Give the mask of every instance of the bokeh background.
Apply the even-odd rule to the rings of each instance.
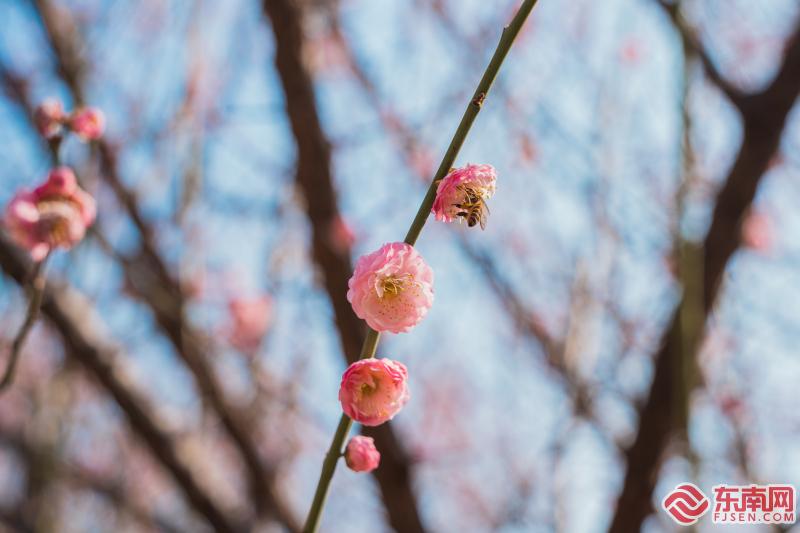
[[[63,155],[98,201],[99,220],[80,247],[52,257],[44,315],[27,342],[14,386],[0,397],[0,526],[9,531],[59,532],[162,531],[296,531],[310,503],[322,460],[339,416],[338,379],[365,332],[346,303],[344,289],[352,260],[386,242],[402,240],[501,32],[520,3],[516,0],[198,0],[194,1],[0,0],[0,203],[46,176],[51,155],[30,121],[33,107],[47,97],[103,108],[108,126],[104,140],[89,146],[69,141]],[[413,399],[399,416],[375,433],[384,460],[376,475],[355,474],[339,465],[322,525],[325,532],[530,532],[671,531],[677,528],[660,509],[661,499],[679,482],[692,481],[707,492],[719,483],[800,483],[800,357],[800,183],[799,120],[793,102],[800,89],[800,8],[793,0],[573,1],[540,0],[515,45],[456,163],[491,163],[500,175],[486,232],[429,221],[417,246],[436,273],[436,303],[425,320],[409,334],[385,335],[378,352],[408,365]],[[25,315],[26,297],[19,284],[30,261],[3,237],[0,241],[0,333],[4,353]],[[714,529],[708,516],[696,529]]]

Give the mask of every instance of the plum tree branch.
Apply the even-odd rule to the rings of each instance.
[[[152,513],[133,500],[122,483],[104,479],[88,470],[66,460],[47,443],[42,443],[34,432],[16,431],[0,427],[0,443],[16,450],[22,457],[27,466],[28,476],[34,475],[33,470],[41,468],[43,462],[48,464],[43,468],[49,478],[62,479],[76,486],[88,489],[110,501],[116,508],[146,529],[160,531],[166,533],[178,533],[183,531],[156,513]],[[49,502],[43,501],[39,507],[47,506]]]
[[[84,366],[109,393],[126,415],[133,430],[140,436],[151,452],[173,477],[193,508],[219,532],[232,533],[246,530],[243,524],[236,523],[221,510],[216,503],[197,482],[191,472],[181,460],[171,440],[155,422],[155,417],[148,408],[146,402],[125,380],[114,362],[118,357],[118,349],[107,341],[90,318],[95,316],[87,299],[66,285],[56,287],[52,284],[43,290],[42,311],[55,326],[63,338],[69,354]],[[5,274],[20,284],[24,284],[33,267],[4,237],[0,235],[0,266]]]
[[[153,239],[154,229],[141,212],[136,196],[125,184],[120,176],[115,149],[107,142],[101,139],[96,144],[103,179],[109,186],[140,235],[141,248],[139,254],[121,261],[126,277],[133,289],[133,294],[147,305],[156,318],[156,322],[193,375],[198,388],[218,416],[245,463],[253,503],[259,514],[273,516],[291,531],[299,530],[297,521],[276,485],[276,471],[264,462],[250,434],[248,422],[226,397],[206,359],[202,342],[198,333],[185,316],[185,297],[179,282],[173,276],[167,263],[161,256]],[[35,4],[54,53],[58,71],[76,102],[84,102],[83,85],[86,68],[84,59],[78,51],[82,48],[79,37],[71,26],[69,19],[47,0],[35,0]]]
[[[46,282],[46,264],[50,254],[49,253],[42,259],[34,263],[30,276],[30,281],[28,286],[29,300],[24,321],[13,340],[10,349],[7,365],[0,380],[0,394],[8,389],[14,379],[18,362],[26,339],[33,326],[38,318],[40,310]]]
[[[740,243],[741,222],[754,197],[760,181],[778,149],[788,116],[800,92],[800,23],[788,39],[783,61],[774,79],[765,90],[745,96],[740,110],[743,123],[743,139],[733,165],[717,196],[710,226],[702,246],[702,269],[701,328],[705,325],[716,301],[725,269]],[[610,531],[622,533],[640,530],[643,521],[651,511],[652,496],[663,454],[676,427],[677,414],[675,410],[680,403],[674,397],[680,389],[675,382],[680,373],[675,365],[686,364],[686,358],[695,359],[698,342],[692,348],[692,353],[682,353],[680,309],[688,295],[684,296],[661,339],[660,347],[655,356],[655,372],[649,394],[639,413],[640,425],[633,443],[626,452],[626,473]]]
[[[681,13],[679,2],[671,3],[664,0],[657,0],[657,4],[667,13],[680,36],[684,48],[699,59],[708,77],[728,98],[740,110],[746,103],[746,95],[739,89],[733,85],[725,78],[709,55],[707,50],[702,43],[694,30]]]

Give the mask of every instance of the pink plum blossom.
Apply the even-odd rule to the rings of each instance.
[[[642,56],[642,46],[639,40],[635,38],[629,38],[623,45],[620,51],[620,57],[624,63],[632,65],[638,63]]]
[[[367,426],[377,426],[393,418],[409,400],[409,392],[407,386],[407,368],[401,363],[387,359],[368,358],[355,362],[344,372],[340,386],[339,397],[344,413],[355,421]]]
[[[410,165],[414,170],[416,175],[421,179],[428,181],[435,170],[436,161],[433,153],[425,147],[417,146],[413,146],[409,158]]]
[[[243,352],[250,353],[257,349],[272,322],[272,300],[268,295],[251,298],[237,298],[230,301],[228,306],[232,322],[229,337],[231,344]]]
[[[47,139],[52,139],[61,133],[62,127],[66,119],[66,115],[61,102],[55,99],[46,99],[35,109],[34,118],[37,129],[42,136]]]
[[[73,171],[67,167],[59,167],[51,170],[46,182],[32,191],[23,189],[14,196],[6,208],[5,219],[6,229],[17,244],[28,250],[34,260],[41,260],[54,248],[59,247],[69,249],[82,239],[88,227],[94,222],[96,211],[94,199],[86,192],[79,187]]]
[[[359,435],[352,438],[349,442],[346,447],[344,456],[346,464],[350,469],[356,472],[369,472],[376,469],[379,465],[380,461],[380,453],[375,447],[373,438]]]
[[[331,222],[328,228],[329,239],[334,248],[340,253],[348,253],[350,249],[356,241],[356,235],[352,228],[345,218],[340,215],[336,215]]]
[[[464,167],[452,170],[438,185],[437,193],[432,210],[437,220],[448,222],[456,220],[460,222],[465,218],[466,206],[481,204],[494,194],[496,185],[496,170],[490,165],[479,165],[469,164]]]
[[[105,118],[103,113],[99,109],[91,107],[86,107],[74,111],[70,117],[69,122],[70,129],[83,141],[87,141],[99,139],[103,133],[105,125]]]
[[[420,254],[410,245],[403,243],[386,243],[378,250],[362,257],[357,261],[354,273],[349,281],[347,297],[358,317],[364,319],[370,327],[380,332],[388,331],[395,333],[406,332],[421,321],[433,304],[433,273]]]
[[[774,246],[773,229],[773,225],[769,216],[762,212],[758,211],[751,211],[746,217],[742,225],[742,240],[745,246],[753,250],[760,252],[767,252]]]

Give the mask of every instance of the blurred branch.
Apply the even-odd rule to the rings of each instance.
[[[34,263],[28,288],[29,300],[25,318],[12,343],[6,368],[0,380],[0,393],[4,392],[12,384],[20,355],[28,334],[38,318],[46,281],[46,263],[50,255],[49,252],[44,258]]]
[[[128,284],[134,295],[145,303],[155,315],[156,321],[192,374],[203,397],[218,415],[224,428],[245,460],[253,501],[258,511],[275,517],[291,531],[300,530],[297,521],[276,485],[276,471],[263,461],[250,433],[251,424],[227,399],[206,358],[202,337],[186,319],[183,293],[179,283],[164,271],[166,267],[160,260],[155,264],[148,260],[146,253],[129,258],[115,252],[113,256],[122,263]],[[159,281],[158,271],[169,277],[169,285],[164,285],[162,277]],[[107,243],[103,246],[107,251],[114,250]]]
[[[509,282],[502,274],[492,258],[484,251],[467,243],[463,239],[459,239],[463,250],[479,268],[489,284],[493,288],[502,304],[503,309],[507,312],[519,331],[537,341],[541,345],[545,361],[548,366],[561,380],[567,392],[571,396],[576,414],[591,420],[591,394],[569,368],[565,355],[566,351],[566,341],[559,341],[552,336],[530,311]]]
[[[306,213],[312,228],[313,259],[322,272],[325,287],[332,305],[344,356],[351,362],[357,359],[365,337],[364,325],[353,313],[346,299],[347,282],[352,272],[349,247],[344,247],[332,241],[332,229],[339,215],[331,168],[331,149],[321,125],[316,105],[313,82],[302,58],[303,41],[302,14],[297,4],[290,0],[263,0],[264,15],[271,21],[276,44],[275,61],[285,95],[286,109],[298,151],[296,176],[296,184],[304,192]],[[372,472],[378,482],[391,526],[399,532],[419,532],[424,530],[411,484],[411,474],[407,455],[389,423],[366,430],[382,453],[382,466]]]
[[[703,45],[696,33],[680,12],[680,2],[671,3],[665,0],[657,0],[658,5],[662,7],[669,17],[679,34],[683,42],[683,48],[699,58],[709,79],[720,89],[737,108],[742,109],[745,105],[747,95],[733,85],[724,77],[710,57],[707,50]]]
[[[81,487],[88,489],[112,502],[116,508],[144,527],[166,533],[177,533],[182,531],[177,527],[137,505],[129,498],[121,484],[102,479],[80,467],[69,464],[62,459],[55,456],[57,451],[40,442],[34,442],[31,432],[22,432],[16,433],[10,430],[2,429],[0,433],[0,442],[16,450],[28,465],[29,473],[31,468],[35,468],[41,464],[44,456],[46,462],[55,462],[47,475],[51,477],[62,479]],[[45,505],[52,505],[52,502],[44,502]]]
[[[82,364],[110,394],[127,417],[133,430],[143,439],[156,459],[169,471],[193,508],[220,532],[237,532],[243,530],[231,520],[196,482],[193,475],[180,459],[170,438],[155,422],[156,417],[148,408],[145,400],[132,388],[115,362],[119,357],[117,348],[109,343],[96,321],[89,302],[83,295],[65,285],[55,287],[51,285],[45,288],[42,308],[44,313],[59,331],[67,347],[67,352]],[[22,257],[4,237],[0,235],[0,268],[19,284],[23,284],[32,270],[30,261]]]
[[[0,524],[4,524],[9,527],[11,531],[18,533],[34,533],[34,529],[30,525],[25,519],[19,509],[15,509],[3,507],[0,510]],[[1,528],[0,531],[4,531]]]
[[[225,397],[223,391],[206,360],[201,339],[185,317],[185,298],[180,284],[171,274],[168,266],[159,253],[153,238],[155,231],[142,214],[136,196],[124,183],[119,174],[116,151],[106,140],[100,140],[96,144],[101,166],[101,174],[141,236],[140,254],[122,261],[126,277],[134,290],[134,294],[148,306],[155,316],[157,323],[194,376],[198,387],[220,418],[223,426],[233,441],[245,461],[253,502],[259,514],[274,516],[292,532],[300,528],[279,491],[275,488],[276,472],[263,461],[250,433],[250,422],[246,421]],[[35,4],[51,43],[60,74],[67,84],[76,102],[83,102],[83,75],[86,69],[85,60],[76,52],[82,48],[80,37],[65,14],[47,0],[35,0]]]
[[[743,140],[735,161],[717,197],[710,226],[702,249],[702,324],[706,323],[715,303],[727,264],[739,245],[741,220],[753,199],[761,179],[778,149],[788,115],[800,91],[800,25],[797,25],[787,43],[785,56],[776,76],[770,85],[759,93],[747,95],[744,106],[740,108],[743,122]],[[652,496],[663,454],[675,429],[676,365],[684,364],[681,357],[681,319],[679,311],[674,313],[656,354],[654,376],[648,397],[640,412],[640,426],[634,442],[626,453],[627,467],[624,483],[611,526],[611,531],[623,533],[640,530],[642,523],[651,510]],[[683,355],[694,359],[697,353]]]
[[[29,99],[28,81],[24,78],[16,75],[12,72],[8,70],[4,64],[0,61],[0,82],[3,90],[10,99],[10,100],[21,104],[20,108],[26,116],[28,124],[30,124],[33,132],[35,130],[35,116],[34,114],[35,106]]]
[[[732,430],[732,451],[734,455],[733,463],[738,466],[746,482],[753,484],[768,484],[768,480],[760,479],[751,464],[749,435],[748,430],[752,425],[743,420],[743,410],[747,408],[743,403],[731,411],[726,410],[724,400],[714,395],[713,391],[707,388],[706,392],[712,399],[721,413],[727,418]],[[789,524],[764,524],[765,529],[775,532],[789,531],[793,527]]]

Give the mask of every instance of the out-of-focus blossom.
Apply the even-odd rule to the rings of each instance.
[[[94,199],[78,186],[74,173],[67,167],[58,167],[51,171],[46,182],[33,190],[21,190],[12,199],[6,209],[5,224],[8,231],[17,244],[28,250],[34,260],[42,260],[51,249],[58,247],[69,249],[82,239],[88,227],[94,222],[96,211]]]
[[[773,229],[771,221],[769,217],[763,213],[758,211],[752,211],[746,217],[742,226],[742,240],[745,246],[753,250],[761,252],[767,252],[774,246]]]
[[[413,169],[416,175],[421,179],[428,182],[435,171],[435,166],[436,162],[433,154],[427,147],[416,145],[413,146],[409,155],[410,165]]]
[[[448,222],[466,220],[471,227],[480,222],[483,228],[485,217],[485,201],[494,194],[496,185],[496,170],[490,165],[477,165],[469,164],[464,167],[452,170],[438,185],[436,198],[432,210],[437,220]]]
[[[334,75],[346,72],[349,68],[350,61],[346,51],[342,45],[342,41],[337,35],[328,33],[320,35],[308,40],[307,44],[304,48],[304,54],[306,62],[312,71],[318,75]]]
[[[339,252],[342,253],[348,252],[355,242],[356,238],[355,234],[352,228],[346,220],[341,215],[337,215],[331,222],[328,229],[330,241],[335,249]]]
[[[468,430],[463,417],[453,416],[456,412],[467,411],[466,407],[474,400],[463,386],[465,380],[453,376],[461,370],[447,369],[448,378],[424,381],[424,387],[421,392],[423,397],[418,401],[424,408],[415,422],[417,430],[408,443],[410,453],[414,462],[422,462],[435,461],[456,454],[466,453],[474,443],[473,436]],[[434,374],[444,370],[432,370]]]
[[[103,113],[99,109],[91,107],[86,107],[77,110],[72,113],[69,119],[69,127],[78,137],[84,141],[96,140],[102,136],[105,125],[105,118]]]
[[[537,161],[539,154],[539,150],[535,141],[530,135],[525,133],[520,136],[520,156],[523,163],[531,164]]]
[[[369,472],[376,469],[379,465],[380,461],[380,453],[375,447],[373,438],[359,435],[352,438],[347,445],[345,451],[345,461],[347,466],[352,470],[356,472]]]
[[[631,65],[638,63],[642,56],[642,46],[640,41],[635,38],[629,38],[622,46],[620,50],[620,57],[623,63]]]
[[[230,301],[228,305],[232,323],[229,334],[229,342],[241,352],[252,353],[259,347],[272,322],[272,300],[268,295],[258,297],[250,298],[237,298]]]
[[[344,413],[355,421],[367,426],[377,426],[393,418],[409,400],[409,392],[407,386],[407,368],[401,363],[384,358],[382,359],[369,358],[356,361],[344,372],[340,386],[339,397]]]
[[[387,243],[373,253],[360,257],[356,264],[355,271],[348,284],[349,288],[347,298],[358,317],[364,319],[370,327],[380,332],[389,331],[395,333],[407,332],[422,320],[432,305],[433,301],[433,273],[420,254],[411,246],[405,243]]]
[[[729,392],[725,392],[717,398],[719,409],[729,418],[740,418],[746,413],[746,407],[741,397]]]
[[[55,99],[46,99],[35,109],[34,116],[35,122],[37,129],[42,136],[47,139],[53,138],[61,133],[63,124],[67,118],[61,102]]]

